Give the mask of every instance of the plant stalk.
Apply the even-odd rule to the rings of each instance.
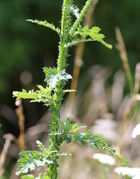
[[[65,44],[68,43],[69,38],[69,34],[68,33],[71,21],[70,14],[70,9],[72,2],[72,0],[64,0],[63,3],[62,10],[61,29],[60,39],[59,48],[59,53],[57,63],[57,68],[58,72],[60,72],[66,68],[66,61],[68,54],[68,47],[65,47]],[[64,95],[63,91],[65,84],[64,82],[60,81],[57,85],[55,89],[53,97],[55,98],[53,105],[50,108],[50,133],[58,133],[60,121],[60,112],[62,104],[63,96]],[[57,159],[58,161],[58,155],[57,157],[56,153],[52,153],[52,156],[50,157],[53,162],[54,163],[49,165],[47,170],[49,179],[56,179],[58,175],[57,168],[58,168],[58,164]],[[49,142],[49,147],[50,151],[55,151],[59,152],[61,143],[58,140],[58,136],[56,135],[50,135]]]

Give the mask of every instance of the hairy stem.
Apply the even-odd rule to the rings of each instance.
[[[70,16],[70,9],[72,2],[72,0],[64,0],[63,3],[62,11],[61,28],[60,40],[59,49],[59,54],[57,62],[57,68],[58,72],[60,72],[65,69],[66,65],[66,61],[68,53],[68,47],[65,47],[65,44],[68,43],[69,35],[68,33],[71,21]],[[51,119],[50,120],[50,133],[57,133],[59,129],[60,113],[63,97],[64,82],[59,82],[57,85],[53,96],[55,99],[53,106],[51,107],[50,108]],[[50,164],[48,167],[48,175],[49,179],[56,179],[58,174],[57,171],[58,165],[57,161],[58,157],[54,152],[51,157],[51,160],[53,160],[53,164]],[[59,151],[61,143],[58,142],[57,138],[58,137],[54,135],[50,135],[49,144],[50,151]]]
[[[69,13],[70,13],[70,9],[72,2],[72,0],[68,1],[70,0],[64,0],[63,3],[62,13],[61,26],[60,44],[59,47],[59,54],[57,62],[58,67],[57,65],[57,67],[59,72],[65,68],[66,66],[66,62],[68,51],[68,47],[64,47],[66,46],[64,45],[68,43],[69,33],[68,34],[69,30],[71,21],[71,17]]]
[[[57,111],[54,107],[52,110],[51,108],[50,115],[51,113],[50,129],[50,133],[57,132],[59,128],[59,124],[60,114],[59,108]],[[58,174],[57,171],[58,165],[57,160],[58,158],[55,153],[52,153],[51,157],[50,155],[50,160],[54,161],[52,162],[54,163],[49,165],[47,170],[48,172],[49,179],[56,179]],[[60,147],[57,142],[57,136],[52,136],[54,135],[50,136],[49,143],[49,147],[51,151],[57,151],[55,150],[59,151],[59,147]]]

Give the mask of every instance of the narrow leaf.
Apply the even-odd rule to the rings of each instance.
[[[29,22],[35,23],[39,25],[44,26],[51,29],[55,31],[59,34],[60,34],[60,29],[55,27],[53,24],[46,22],[48,21],[43,21],[37,20],[27,19],[28,23]]]

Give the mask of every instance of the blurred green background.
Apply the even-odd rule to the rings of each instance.
[[[7,132],[11,132],[18,136],[17,119],[14,110],[15,108],[12,96],[12,90],[21,90],[22,86],[27,89],[32,87],[37,84],[43,83],[44,76],[42,72],[42,66],[51,66],[56,65],[57,54],[58,52],[57,47],[59,40],[57,34],[49,29],[46,29],[40,26],[26,22],[26,19],[32,19],[47,20],[48,22],[52,22],[58,27],[60,23],[62,0],[0,0],[0,122],[2,126],[3,133]],[[112,70],[112,74],[122,67],[119,55],[115,47],[116,40],[115,37],[115,27],[119,26],[125,41],[127,50],[128,53],[132,71],[134,72],[136,63],[139,61],[140,43],[140,37],[139,33],[140,25],[140,0],[119,0],[115,1],[109,0],[100,0],[93,16],[93,21],[94,25],[101,27],[102,31],[106,36],[106,41],[113,45],[113,50],[110,51],[98,43],[90,43],[86,44],[86,48],[84,54],[84,64],[81,71],[80,78],[81,79],[86,79],[84,85],[80,79],[79,83],[79,90],[85,89],[88,84],[89,78],[87,71],[90,67],[96,64],[100,64],[108,67]],[[40,106],[36,106],[34,114],[30,114],[28,110],[24,111],[27,117],[26,125],[27,129],[31,125],[35,124],[41,115],[45,111],[45,107],[41,112]],[[75,48],[73,47],[70,52],[68,71],[72,74],[73,66],[73,60]],[[74,0],[78,7],[82,7],[85,1],[86,0]],[[28,86],[28,79],[30,84]]]

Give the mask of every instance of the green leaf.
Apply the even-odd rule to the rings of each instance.
[[[60,139],[61,143],[64,141],[66,141],[66,143],[69,143],[73,141],[73,142],[77,142],[81,145],[89,145],[91,148],[96,147],[94,148],[99,149],[109,153],[110,154],[116,157],[123,165],[128,166],[129,166],[129,162],[122,156],[117,155],[116,151],[112,148],[108,146],[108,145],[104,140],[104,138],[94,135],[93,135],[91,131],[84,132],[80,132],[81,127],[82,128],[85,128],[85,126],[80,126],[79,124],[71,123],[69,118],[67,118],[65,122],[62,122],[61,132],[60,133],[58,137]]]
[[[45,78],[46,76],[45,80],[49,86],[53,89],[55,88],[58,82],[62,81],[66,81],[73,78],[72,77],[70,74],[69,74],[65,72],[65,70],[60,71],[62,72],[58,72],[56,68],[48,68],[46,67],[44,68]]]
[[[83,26],[82,30],[80,26],[78,29],[76,33],[75,31],[75,35],[82,35],[80,36],[84,39],[83,41],[85,40],[86,42],[86,38],[89,37],[91,38],[91,40],[100,42],[101,43],[105,46],[110,49],[112,49],[112,45],[109,44],[104,41],[105,36],[99,32],[102,30],[100,28],[95,26],[94,28],[93,26],[90,30],[88,27],[89,26],[85,26],[84,28]],[[90,39],[87,40],[90,41]]]
[[[35,168],[42,167],[42,166],[46,166],[48,164],[52,164],[53,162],[49,160],[48,161],[48,156],[47,156],[45,152],[45,154],[39,151],[23,151],[25,152],[21,152],[20,155],[19,164],[20,164],[17,170],[16,175],[25,174],[26,174],[31,171],[35,170]]]
[[[122,164],[126,166],[130,166],[129,162],[124,158],[126,157],[120,156],[119,156],[113,148],[109,147],[107,143],[104,140],[104,138],[97,136],[92,134],[91,131],[88,131],[85,133],[76,132],[73,136],[72,139],[73,141],[77,141],[80,145],[84,145],[88,144],[91,148],[95,147],[96,148],[104,151],[107,152],[117,158]]]
[[[131,167],[130,163],[128,161],[124,156],[120,156],[116,154],[115,156],[120,162],[122,164],[128,167]]]
[[[60,34],[60,29],[55,27],[53,24],[46,22],[48,21],[43,21],[37,20],[27,19],[28,23],[29,22],[35,23],[39,25],[44,26],[51,29],[55,31],[59,34]]]
[[[54,158],[56,159],[56,156],[66,156],[66,154],[61,153],[60,154],[58,150],[52,150],[46,149],[44,145],[39,141],[37,140],[36,142],[38,146],[39,150],[40,151],[24,151],[20,152],[20,159],[18,160],[19,164],[19,166],[17,170],[16,175],[25,174],[26,174],[36,169],[37,168],[42,167],[46,167],[48,165],[53,164]],[[42,174],[44,175],[40,174],[36,179],[40,178],[41,179],[49,179],[46,173]],[[24,177],[32,177],[32,175],[24,175]]]
[[[71,123],[70,119],[68,117],[65,122],[61,121],[61,131],[58,136],[58,137],[60,141],[61,144],[63,141],[66,141],[66,143],[70,143],[72,140],[73,135],[78,132],[81,128],[85,128],[87,126],[80,126],[79,124]]]
[[[13,97],[16,97],[18,99],[36,99],[38,96],[36,92],[33,91],[35,90],[30,90],[28,93],[27,91],[23,89],[22,92],[14,91],[13,93]]]
[[[30,90],[27,92],[26,90],[22,90],[22,92],[14,91],[13,93],[13,97],[16,97],[18,99],[31,99],[31,102],[36,102],[40,103],[41,102],[45,104],[47,106],[49,106],[52,101],[51,94],[51,90],[52,92],[51,88],[47,87],[45,88],[40,85],[38,85],[39,90],[35,91],[34,90]]]

